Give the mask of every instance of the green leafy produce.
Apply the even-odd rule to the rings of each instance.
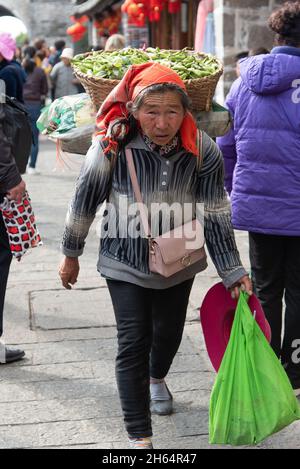
[[[191,54],[185,49],[179,51],[167,50],[162,50],[158,48],[149,48],[145,50],[126,48],[126,49],[110,52],[95,52],[87,56],[83,55],[76,55],[72,61],[72,65],[74,69],[91,76],[99,77],[107,79],[113,79],[120,80],[131,65],[144,63],[150,61],[158,62],[174,70],[184,80],[200,78],[212,75],[218,71],[220,66],[216,58],[210,55],[205,55]]]

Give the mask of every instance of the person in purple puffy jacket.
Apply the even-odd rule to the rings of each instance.
[[[226,136],[218,139],[218,143],[223,153],[226,171],[225,186],[231,198],[232,208],[232,220],[234,228],[249,231],[249,236],[251,269],[256,290],[272,329],[272,347],[284,365],[296,394],[300,394],[300,1],[285,3],[270,16],[269,26],[276,34],[276,45],[269,54],[250,57],[241,61],[241,76],[235,81],[227,98],[227,106],[234,118],[234,126]],[[284,299],[286,307],[284,321],[284,335],[282,341],[283,318],[282,313]]]

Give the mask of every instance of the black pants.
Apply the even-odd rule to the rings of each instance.
[[[164,378],[167,374],[181,342],[186,316],[189,297],[194,278],[172,288],[160,290],[148,289],[129,283],[107,279],[108,286],[112,300],[116,318],[118,334],[118,353],[116,361],[116,377],[126,429],[129,435],[133,437],[144,437],[152,435],[150,410],[149,377],[160,379]]]
[[[0,213],[0,338],[3,332],[3,316],[4,302],[8,277],[10,265],[12,258],[11,252],[10,250],[8,238],[3,219],[1,212]]]
[[[281,358],[283,364],[287,365],[286,371],[292,383],[300,383],[300,237],[278,236],[249,233],[250,253],[251,268],[256,292],[261,302],[272,331],[272,339],[271,344],[277,356]],[[285,315],[283,321],[283,297],[286,305]],[[284,335],[282,341],[282,333],[284,325]]]

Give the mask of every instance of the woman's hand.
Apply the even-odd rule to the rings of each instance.
[[[48,133],[51,133],[57,130],[58,126],[59,125],[55,122],[51,120],[48,125],[47,130]]]
[[[7,193],[7,198],[10,200],[17,201],[15,202],[20,203],[21,202],[24,195],[25,194],[26,186],[25,182],[22,180],[18,185],[13,188],[10,189]]]
[[[78,258],[65,257],[62,261],[59,268],[59,273],[62,283],[63,286],[67,289],[72,289],[71,285],[74,285],[77,281],[78,276],[80,268]]]
[[[239,297],[239,290],[240,288],[251,296],[253,293],[253,289],[252,282],[248,275],[245,275],[240,279],[233,285],[230,287],[231,295],[233,299],[238,299]]]

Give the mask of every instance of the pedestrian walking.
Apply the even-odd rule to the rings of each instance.
[[[269,26],[276,34],[276,45],[269,54],[251,57],[241,62],[241,76],[233,85],[230,93],[227,98],[227,106],[234,119],[234,129],[218,141],[224,156],[226,171],[226,187],[231,196],[233,226],[237,229],[249,231],[251,269],[256,290],[272,329],[272,338],[271,345],[285,367],[296,394],[300,393],[300,219],[300,206],[299,202],[300,186],[300,100],[299,95],[300,47],[300,1],[285,3],[270,16]],[[282,341],[283,323],[282,319],[283,301],[285,299],[284,336]]]
[[[6,119],[4,108],[4,104],[0,104],[0,204],[2,203],[5,195],[12,200],[20,202],[25,192],[25,183],[22,179],[16,165],[14,156],[12,152],[12,147],[6,131],[10,126]],[[4,303],[9,272],[12,256],[7,233],[3,219],[2,213],[0,210],[0,338],[3,333],[3,323]],[[10,363],[22,359],[25,354],[24,350],[9,348],[0,343],[0,364]]]
[[[27,74],[27,79],[23,90],[23,94],[25,105],[30,117],[33,137],[31,153],[27,170],[28,174],[37,174],[36,165],[39,149],[39,131],[36,125],[38,119],[40,115],[42,106],[44,105],[48,90],[47,78],[45,73],[42,68],[38,67],[33,59],[26,59],[23,63],[24,70]]]
[[[54,89],[54,98],[56,99],[61,97],[78,93],[78,90],[76,86],[77,81],[74,76],[71,65],[71,60],[73,57],[73,49],[69,48],[65,48],[62,53],[60,57],[61,62],[56,64],[50,74],[50,78],[52,82]]]
[[[185,221],[195,218],[196,203],[205,204],[204,232],[208,250],[225,285],[237,296],[240,284],[251,294],[251,282],[241,263],[230,220],[230,207],[224,187],[222,156],[217,146],[206,134],[202,133],[202,145],[196,146],[197,126],[189,110],[189,102],[184,83],[175,72],[158,63],[148,63],[131,67],[120,83],[107,98],[98,114],[97,124],[100,130],[87,154],[77,185],[75,195],[68,212],[63,240],[63,252],[65,256],[60,267],[61,282],[67,288],[76,283],[79,271],[78,257],[82,254],[86,237],[98,207],[106,200],[109,204],[103,223],[98,268],[101,275],[106,278],[114,309],[118,332],[118,353],[116,361],[116,372],[118,388],[130,445],[134,449],[152,448],[151,437],[152,433],[150,412],[165,416],[173,411],[173,398],[165,380],[182,338],[189,297],[195,275],[207,267],[206,255],[193,264],[184,263],[185,268],[168,277],[155,272],[148,264],[149,241],[141,228],[145,221],[138,214],[132,236],[123,234],[131,233],[132,217],[127,218],[124,203],[133,208],[136,201],[136,183],[133,189],[126,158],[126,151],[132,152],[137,179],[145,205],[148,209],[151,232],[160,235],[182,225],[182,213],[171,217],[168,209],[175,201],[182,209],[186,204],[193,209]],[[157,211],[157,203],[164,205]]]
[[[64,40],[59,40],[55,42],[54,47],[50,48],[52,49],[52,53],[51,53],[49,58],[49,62],[51,65],[53,67],[60,62],[61,55],[63,51],[65,48],[66,44]]]
[[[17,61],[13,59],[16,49],[16,42],[9,33],[0,33],[0,80],[3,80],[5,84],[5,94],[16,99],[23,104],[23,87],[26,80],[26,75],[21,65]]]
[[[123,49],[125,46],[125,38],[123,35],[119,34],[114,34],[108,38],[105,45],[105,51],[113,51]]]
[[[241,60],[249,56],[249,51],[243,51],[237,54],[236,53],[235,60],[235,66],[236,76],[239,77],[240,75],[240,60]]]

